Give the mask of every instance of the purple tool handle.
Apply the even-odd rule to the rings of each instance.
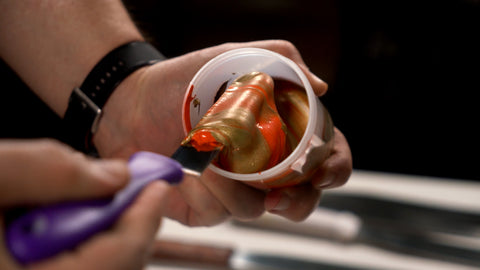
[[[147,184],[158,179],[164,180],[170,183],[179,183],[183,177],[182,167],[177,161],[161,155],[149,152],[138,152],[131,156],[128,164],[132,178],[130,184],[123,190],[110,199],[83,201],[58,204],[37,209],[30,212],[15,220],[7,226],[6,235],[7,245],[13,256],[21,263],[25,264],[41,260],[55,255],[65,250],[73,248],[93,235],[110,227],[130,204]]]

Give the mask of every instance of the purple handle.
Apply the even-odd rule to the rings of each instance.
[[[19,262],[24,264],[33,262],[53,256],[65,250],[73,248],[93,235],[101,231],[109,228],[132,202],[143,188],[149,183],[158,179],[165,180],[170,183],[179,183],[183,177],[182,167],[177,161],[161,155],[149,152],[138,152],[131,156],[128,164],[132,178],[130,184],[123,190],[110,199],[83,201],[58,204],[37,209],[24,215],[10,223],[7,227],[6,234],[7,245],[12,254]]]

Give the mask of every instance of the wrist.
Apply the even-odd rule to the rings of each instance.
[[[66,139],[70,145],[79,150],[90,153],[96,152],[92,144],[92,136],[96,133],[99,121],[103,114],[103,108],[107,101],[115,90],[117,86],[131,74],[140,68],[165,59],[165,57],[152,46],[145,42],[129,42],[111,51],[97,63],[79,87],[75,87],[70,97],[68,107],[64,119],[65,129],[67,133]]]
[[[138,99],[140,95],[138,92],[142,91],[140,84],[149,67],[142,67],[131,74],[120,83],[110,97],[102,109],[103,113],[98,124],[97,132],[93,135],[91,140],[100,157],[112,157],[127,158],[132,153],[139,149],[127,149],[127,147],[134,147],[135,143],[126,145],[126,141],[132,142],[136,139],[133,135],[132,124],[138,121],[135,116],[129,108],[134,108],[139,103]]]

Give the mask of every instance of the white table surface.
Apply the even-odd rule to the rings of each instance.
[[[213,245],[234,247],[239,251],[286,256],[315,261],[376,269],[410,269],[456,270],[479,269],[473,267],[425,258],[401,254],[360,243],[344,244],[319,238],[301,236],[273,231],[258,230],[253,228],[244,227],[228,222],[212,227],[202,227],[190,228],[171,220],[164,220],[162,227],[159,231],[158,237],[163,238],[196,243],[207,243]],[[480,213],[480,182],[464,181],[449,179],[361,171],[355,170],[346,185],[326,192],[364,194],[397,199],[422,204],[431,205]],[[151,264],[146,269],[151,270],[186,269],[179,266],[155,265]],[[480,250],[480,243],[474,241],[473,245]],[[187,269],[204,269],[190,267]]]

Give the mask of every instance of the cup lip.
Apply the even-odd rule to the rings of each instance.
[[[220,54],[210,60],[204,65],[200,69],[193,77],[188,86],[187,90],[191,88],[202,76],[217,65],[228,59],[240,56],[247,56],[250,54],[259,54],[271,57],[276,58],[293,70],[300,80],[307,94],[309,106],[309,118],[306,129],[302,138],[297,146],[286,158],[276,165],[264,171],[254,173],[244,174],[235,173],[224,170],[212,164],[209,165],[209,168],[216,173],[225,177],[242,181],[260,181],[268,179],[284,173],[291,168],[291,165],[295,163],[305,152],[314,133],[317,120],[317,110],[318,112],[317,98],[307,77],[298,65],[290,59],[278,53],[266,49],[250,47],[233,49]],[[189,132],[186,121],[190,121],[190,116],[183,115],[183,126],[185,134]],[[189,92],[188,90],[184,100],[182,112],[185,114],[185,106],[191,106],[187,104]]]

